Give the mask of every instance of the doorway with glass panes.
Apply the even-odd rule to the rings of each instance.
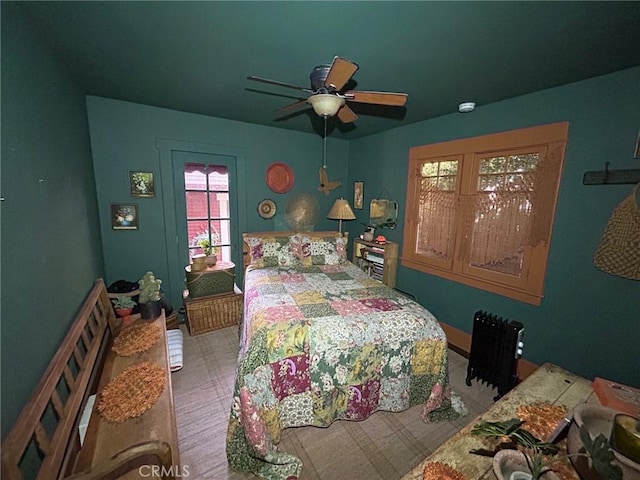
[[[217,253],[218,261],[238,263],[237,253],[233,251],[232,245],[238,230],[237,217],[236,186],[237,182],[235,156],[179,151],[173,151],[172,157],[175,192],[175,200],[178,250],[185,265],[189,265],[191,258],[195,255],[204,253],[203,240],[207,240]]]

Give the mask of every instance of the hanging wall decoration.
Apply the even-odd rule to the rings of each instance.
[[[287,193],[293,186],[295,179],[292,169],[287,164],[278,162],[272,164],[267,168],[266,175],[266,183],[269,188],[276,193]]]
[[[137,204],[119,204],[111,204],[111,225],[113,230],[138,230],[138,211]]]
[[[635,186],[627,197],[615,207],[608,221],[594,256],[594,265],[599,269],[607,273],[634,280],[640,280],[640,240],[640,207],[637,198],[640,187],[640,183]]]
[[[130,182],[130,189],[132,197],[155,197],[155,188],[153,174],[152,172],[133,171],[129,172]]]
[[[353,203],[355,209],[363,209],[364,187],[364,181],[355,181],[354,184],[354,199]]]
[[[258,212],[260,216],[265,219],[270,219],[275,215],[276,211],[276,204],[270,199],[264,199],[259,203],[258,208]]]

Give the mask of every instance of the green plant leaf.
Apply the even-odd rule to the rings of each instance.
[[[471,431],[471,434],[485,436],[511,436],[519,427],[522,423],[522,421],[516,418],[501,422],[482,422],[475,425]]]
[[[622,472],[621,467],[613,463],[615,458],[608,440],[603,434],[600,434],[592,440],[587,427],[583,424],[580,428],[580,437],[583,445],[586,451],[592,459],[594,469],[604,478],[608,480],[622,480]]]
[[[543,442],[525,429],[521,428],[523,421],[516,418],[501,422],[482,422],[475,425],[472,429],[471,434],[492,437],[499,437],[506,436],[512,441],[514,445],[520,445],[526,449],[524,455],[532,475],[533,479],[538,479],[545,473],[550,470],[545,464],[544,455],[552,456],[558,453],[559,447],[553,443]]]

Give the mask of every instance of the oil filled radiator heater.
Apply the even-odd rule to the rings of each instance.
[[[498,394],[493,400],[497,400],[509,391],[518,383],[517,368],[518,360],[521,356],[523,351],[523,340],[524,327],[520,322],[504,320],[492,314],[482,311],[477,311],[474,315],[471,345],[466,380],[466,385],[471,386],[471,380],[476,379],[498,389]]]

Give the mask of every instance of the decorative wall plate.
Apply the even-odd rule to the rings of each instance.
[[[275,215],[276,211],[276,204],[272,200],[268,199],[264,199],[259,203],[258,208],[258,212],[261,217],[267,219],[271,218]]]
[[[284,163],[277,162],[272,164],[267,168],[266,175],[266,183],[269,188],[276,193],[285,193],[292,189],[295,180],[294,173],[288,165]]]

